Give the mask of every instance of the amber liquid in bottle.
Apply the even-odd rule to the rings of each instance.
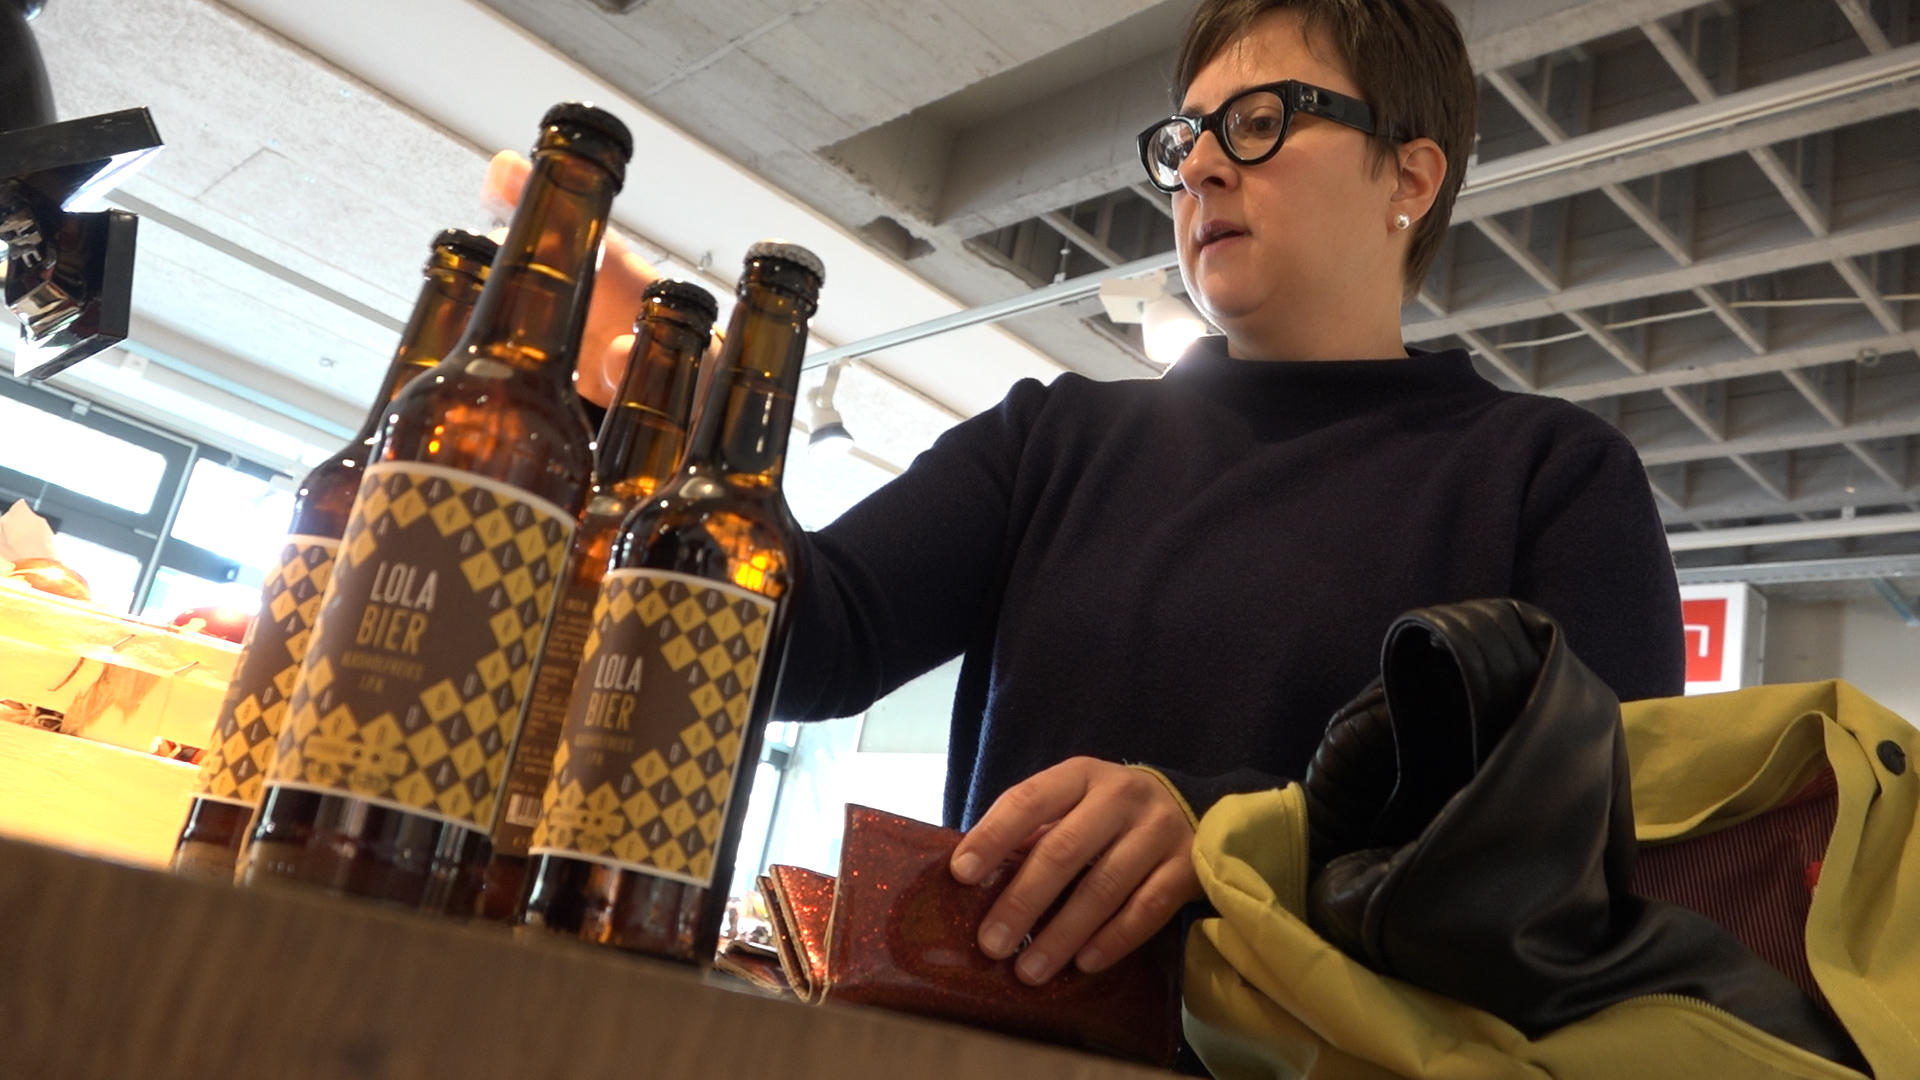
[[[213,739],[195,782],[194,795],[172,860],[175,871],[231,880],[272,759],[292,678],[304,656],[307,634],[380,425],[391,402],[409,381],[443,359],[462,335],[498,247],[491,240],[458,230],[447,230],[435,238],[424,271],[424,283],[378,394],[359,432],[343,449],[311,470],[300,483],[287,536],[215,724]]]
[[[612,116],[587,106],[561,105],[547,113],[523,197],[462,340],[444,361],[409,385],[390,410],[353,509],[308,654],[300,670],[261,812],[244,861],[244,880],[297,882],[434,912],[472,914],[490,844],[487,834],[538,643],[553,604],[568,544],[591,483],[590,432],[571,385],[598,249],[631,149],[630,135]]]
[[[598,480],[576,533],[561,594],[535,670],[496,823],[480,903],[482,918],[504,922],[516,916],[524,887],[530,841],[552,764],[574,679],[591,626],[593,606],[608,567],[612,547],[627,516],[678,471],[684,451],[696,377],[717,309],[712,296],[693,284],[663,280],[648,289],[636,329],[633,349],[616,398],[604,419],[597,442],[595,474]]]
[[[624,525],[595,608],[595,638],[583,658],[531,851],[534,859],[522,923],[597,943],[703,965],[712,962],[728,898],[731,872],[767,715],[777,689],[785,604],[793,585],[791,522],[780,484],[806,335],[822,276],[817,258],[791,245],[762,244],[751,250],[732,320],[681,471]]]

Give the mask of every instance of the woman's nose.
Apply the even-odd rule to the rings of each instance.
[[[1217,186],[1229,183],[1236,174],[1236,165],[1226,154],[1219,141],[1211,131],[1203,131],[1177,170],[1183,185],[1190,193],[1197,193],[1201,187],[1211,184]]]

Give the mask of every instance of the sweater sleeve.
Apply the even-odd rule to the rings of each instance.
[[[1010,529],[1010,509],[1016,476],[1029,429],[1047,399],[1048,387],[1024,379],[996,406],[948,430],[903,473],[799,544],[789,649],[775,713],[786,720],[822,719],[858,713],[892,690],[963,651],[977,629],[997,611]]]
[[[1579,442],[1553,453],[1534,476],[1523,511],[1514,580],[1514,597],[1539,606],[1559,622],[1574,653],[1624,700],[1679,695],[1684,689],[1684,642],[1676,573],[1644,469],[1635,451],[1624,437],[1610,431],[1606,437]]]

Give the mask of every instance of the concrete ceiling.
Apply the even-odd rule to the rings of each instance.
[[[1576,400],[1619,426],[1639,447],[1674,535],[1789,524],[1808,527],[1797,543],[1682,550],[1682,564],[1715,564],[1818,550],[1821,558],[1920,549],[1920,533],[1857,538],[1848,523],[1920,509],[1920,12],[1909,0],[1455,0],[1482,83],[1481,138],[1446,246],[1405,324],[1410,343],[1467,347],[1496,382]],[[1171,263],[1165,199],[1139,185],[1131,135],[1165,107],[1172,46],[1192,0],[435,0],[434,17],[452,27],[478,2],[613,96],[669,126],[692,147],[642,158],[669,187],[704,152],[732,164],[787,200],[762,209],[822,222],[935,300],[862,304],[860,292],[828,298],[861,312],[836,327],[833,344],[1146,259]],[[442,224],[471,224],[484,153],[503,142],[426,86],[472,80],[487,103],[533,62],[461,55],[459,34],[418,74],[337,39],[397,37],[403,17],[360,2],[354,20],[275,0],[54,0],[38,27],[65,116],[149,103],[171,145],[123,196],[143,221],[138,354],[205,376],[253,420],[324,445],[327,423],[348,424],[371,387],[407,298],[418,242]],[[867,459],[803,498],[825,516],[907,460],[945,425],[997,398],[1013,377],[1068,368],[1102,379],[1153,375],[1132,328],[1112,324],[1086,296],[1006,319],[996,336],[878,351],[841,384]],[[698,263],[715,213],[678,221],[630,206],[622,218],[668,262]],[[104,394],[114,363],[87,363]]]

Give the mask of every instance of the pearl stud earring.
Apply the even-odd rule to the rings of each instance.
[[[1403,231],[1409,228],[1412,222],[1410,218],[1407,214],[1403,213],[1396,216],[1394,220],[1396,228]]]

